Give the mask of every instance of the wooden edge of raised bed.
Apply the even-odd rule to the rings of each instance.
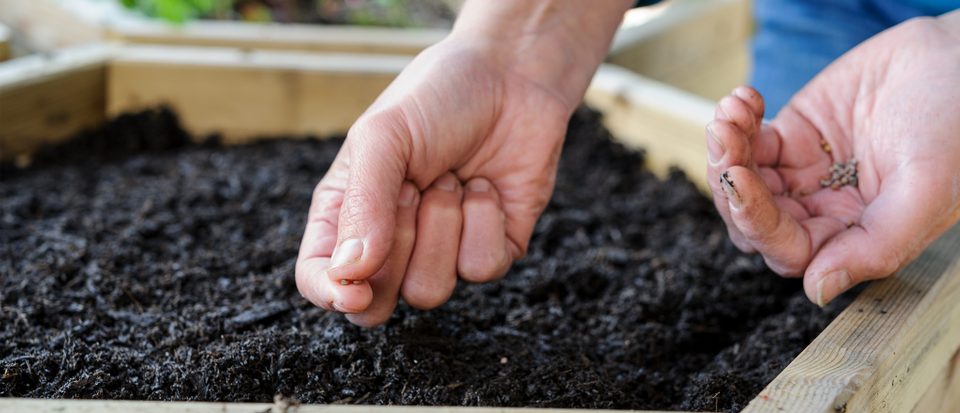
[[[953,228],[922,253],[920,257],[893,277],[873,283],[846,309],[779,375],[751,403],[744,412],[784,411],[789,412],[831,412],[840,411],[863,412],[931,412],[927,408],[949,408],[957,405],[960,392],[960,379],[953,374],[960,372],[960,255],[960,225]]]
[[[414,55],[445,37],[450,31],[443,29],[412,29],[324,26],[300,24],[254,24],[238,22],[199,21],[187,23],[179,27],[157,22],[136,20],[136,23],[127,21],[106,27],[106,37],[132,43],[201,46],[229,47],[351,53],[395,54]]]
[[[137,44],[155,44],[332,52],[413,55],[446,36],[448,29],[408,29],[328,26],[293,24],[260,24],[226,21],[194,21],[177,26],[118,11],[119,6],[107,7],[101,2],[82,0],[62,4],[51,0],[0,0],[0,22],[8,22],[20,28],[36,50],[47,51],[73,44],[107,39]],[[658,6],[630,11],[614,41],[609,61],[654,79],[712,98],[718,98],[743,81],[748,62],[746,40],[750,33],[750,0],[673,0]]]
[[[113,53],[113,47],[101,45],[92,45],[65,49],[59,52],[20,57],[0,64],[0,159],[12,159],[18,156],[30,154],[41,145],[62,139],[82,129],[96,126],[103,122],[105,117],[106,64]]]
[[[95,25],[82,20],[72,13],[62,8],[60,4],[51,0],[0,0],[0,22],[8,26],[16,35],[18,45],[35,52],[52,52],[63,48],[87,44],[98,43],[103,40],[102,31]]]
[[[124,46],[110,64],[107,86],[107,115],[164,104],[174,107],[185,128],[199,137],[213,133],[221,134],[227,143],[238,143],[269,135],[314,135],[322,137],[345,132],[408,63],[411,58],[406,56],[315,53],[288,51],[138,45]]]
[[[132,43],[198,46],[233,47],[252,49],[274,49],[325,52],[392,54],[414,55],[445,37],[450,30],[426,28],[395,28],[297,24],[251,23],[228,21],[192,21],[177,25],[142,17],[125,10],[118,4],[107,4],[103,2],[76,0],[66,3],[49,0],[0,0],[0,22],[6,22],[23,32],[30,45],[38,51],[50,51],[83,43],[114,40]]]
[[[619,30],[615,38],[607,61],[658,81],[663,82],[711,99],[717,99],[729,93],[732,88],[745,82],[749,67],[749,39],[752,35],[752,0],[691,0],[673,3],[658,16],[635,26],[626,25]]]
[[[0,62],[7,60],[11,57],[10,36],[10,30],[5,24],[0,24]]]
[[[707,181],[707,150],[704,126],[713,119],[715,104],[707,99],[665,84],[644,77],[615,65],[603,64],[597,71],[585,96],[587,104],[603,113],[603,123],[617,139],[634,148],[643,148],[647,153],[645,160],[648,167],[662,178],[672,167],[679,167],[704,193],[710,193]]]

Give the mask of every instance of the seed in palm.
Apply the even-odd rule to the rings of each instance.
[[[846,163],[840,162],[834,163],[829,170],[829,177],[820,180],[821,187],[826,188],[828,187],[834,190],[837,190],[844,186],[852,186],[856,187],[858,184],[858,179],[857,172],[858,160],[852,158]]]

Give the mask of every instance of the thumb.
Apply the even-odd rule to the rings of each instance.
[[[866,207],[859,221],[829,240],[812,260],[804,275],[804,288],[808,298],[819,306],[823,306],[848,289],[861,282],[885,277],[895,272],[917,256],[928,245],[947,230],[952,223],[956,221],[959,210],[953,210],[939,183],[933,181],[936,174],[919,171],[895,175],[884,182],[881,193]]]
[[[337,243],[332,255],[327,275],[338,284],[358,283],[374,275],[383,265],[392,248],[393,237],[399,193],[404,180],[409,152],[409,135],[401,125],[402,118],[381,113],[363,118],[353,125],[347,137],[349,160],[347,182],[338,220]]]

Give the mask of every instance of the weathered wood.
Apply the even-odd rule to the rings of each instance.
[[[166,104],[177,110],[186,129],[200,137],[212,133],[220,133],[230,143],[242,142],[264,135],[312,134],[321,136],[346,132],[349,128],[409,61],[409,57],[371,55],[317,54],[299,52],[257,51],[223,48],[200,48],[165,46],[129,46],[122,49],[110,64],[108,86],[107,113],[112,114]]]
[[[107,26],[107,37],[133,43],[198,46],[233,47],[268,50],[272,49],[320,52],[390,54],[414,55],[448,35],[448,30],[438,29],[410,29],[307,25],[303,24],[256,24],[235,22],[199,21],[187,23],[181,26],[174,26],[158,22],[144,22],[140,24],[125,23]]]
[[[635,26],[625,26],[617,33],[607,61],[636,72],[649,78],[670,84],[711,99],[717,99],[727,94],[737,85],[745,82],[749,60],[747,43],[752,32],[751,0],[683,0],[671,2],[659,15]]]
[[[62,2],[51,0],[0,0],[0,21],[13,25],[24,32],[24,38],[37,50],[47,51],[68,46],[96,41],[111,40],[133,43],[190,46],[205,46],[349,53],[397,54],[414,55],[445,37],[449,29],[392,28],[305,24],[286,24],[199,20],[176,24],[143,17],[125,9],[116,2],[81,0]]]
[[[211,403],[189,402],[113,401],[77,400],[0,399],[0,412],[67,413],[130,412],[151,413],[168,413],[172,412],[191,413],[373,413],[549,413],[583,413],[614,412],[609,410],[506,408],[448,407],[402,406],[359,406],[337,405],[291,405],[280,402],[272,404],[264,403]],[[632,411],[638,413],[658,413],[653,411]]]
[[[788,412],[909,412],[919,402],[960,348],[960,226],[956,226],[927,249],[918,259],[891,278],[876,282],[869,287],[774,380],[750,404],[745,412],[783,411]],[[956,378],[948,377],[941,384],[957,387]],[[938,396],[928,396],[924,403],[933,404]]]
[[[110,47],[96,46],[85,46],[66,50],[58,53],[29,56],[11,60],[0,65],[0,159],[12,159],[19,155],[32,153],[42,144],[60,140],[81,129],[98,125],[104,120],[105,106],[106,64],[112,51]]]
[[[954,355],[949,365],[942,369],[940,373],[912,410],[915,413],[953,413],[960,412],[960,348]]]
[[[604,125],[620,140],[630,146],[647,150],[646,164],[655,173],[663,177],[673,166],[680,167],[704,192],[710,192],[706,181],[707,171],[706,160],[707,152],[704,127],[713,117],[714,103],[685,91],[651,80],[619,67],[605,64],[601,66],[588,89],[585,100],[587,104],[602,112]]]
[[[95,25],[78,18],[75,14],[65,9],[57,2],[50,0],[0,0],[0,22],[8,26],[18,34],[18,45],[22,43],[22,47],[35,52],[48,52],[68,47],[97,43],[103,41],[102,30]]]
[[[0,24],[0,62],[7,60],[11,57],[10,36],[10,30],[6,25]]]

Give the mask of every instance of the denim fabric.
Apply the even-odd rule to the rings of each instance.
[[[752,44],[754,61],[750,83],[764,95],[767,105],[767,116],[772,118],[787,103],[791,96],[831,62],[856,45],[878,33],[901,22],[917,16],[941,14],[944,10],[916,4],[933,4],[944,0],[757,0],[755,6],[757,33]],[[953,8],[960,7],[960,2],[954,1]]]

